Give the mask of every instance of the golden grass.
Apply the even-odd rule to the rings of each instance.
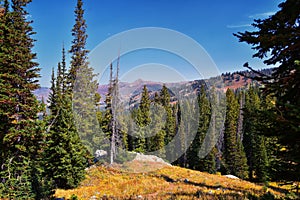
[[[269,188],[242,180],[232,179],[219,175],[214,175],[173,166],[166,166],[162,168],[160,164],[154,163],[143,163],[135,161],[122,165],[117,165],[113,167],[106,167],[102,166],[94,167],[89,169],[86,178],[78,188],[71,190],[56,190],[55,197],[64,197],[67,199],[71,198],[72,194],[76,195],[80,199],[89,199],[92,197],[99,199],[182,199],[217,199],[221,198],[232,199],[244,199],[250,195],[258,197],[262,196],[268,193],[277,198],[284,197],[284,194]],[[142,173],[145,167],[161,168],[158,170],[146,173]],[[141,173],[131,173],[133,172],[141,172]]]

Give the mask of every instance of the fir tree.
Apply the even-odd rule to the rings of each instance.
[[[259,97],[257,92],[252,86],[246,94],[245,101],[244,116],[245,118],[243,127],[244,129],[244,137],[243,142],[245,149],[246,154],[249,168],[249,179],[252,180],[265,181],[267,178],[267,174],[268,162],[265,143],[265,137],[261,135],[257,128],[259,125],[258,117],[261,107],[260,97]]]
[[[9,1],[5,0],[0,16],[0,25],[1,29],[0,40],[0,111],[0,163],[1,167],[0,176],[0,198],[18,199],[39,198],[48,192],[42,192],[46,177],[40,176],[43,170],[42,156],[40,153],[44,147],[44,139],[43,124],[37,121],[37,114],[41,109],[38,102],[32,92],[39,87],[37,80],[39,76],[39,71],[38,64],[34,61],[36,54],[31,52],[34,40],[30,37],[34,33],[31,25],[32,21],[26,21],[27,12],[25,9],[29,1],[12,0],[10,5]]]
[[[237,134],[237,125],[239,106],[238,102],[232,90],[228,89],[226,92],[226,117],[225,121],[224,140],[224,150],[223,155],[225,162],[226,173],[232,174],[237,176],[241,178],[247,178],[248,176],[247,172],[248,168],[245,153],[240,139]]]
[[[72,46],[69,52],[72,54],[71,59],[71,67],[68,74],[69,90],[71,97],[73,105],[74,115],[74,119],[76,122],[76,126],[79,135],[85,145],[90,153],[94,153],[98,145],[93,142],[93,138],[95,134],[99,134],[100,131],[97,125],[96,113],[94,100],[95,94],[97,90],[97,83],[94,79],[95,75],[87,60],[87,54],[89,51],[85,49],[87,36],[86,31],[87,26],[84,17],[83,3],[81,0],[77,0],[77,5],[75,11],[75,23],[72,30],[72,35],[74,38],[72,42]]]
[[[139,109],[140,108],[135,108],[131,110],[130,115],[130,117],[134,120],[130,121],[133,123],[130,126],[131,136],[130,138],[133,150],[133,151],[143,153],[146,151],[146,131],[145,133],[146,129],[145,126],[142,126],[140,125],[142,121],[142,114]]]
[[[86,149],[81,142],[75,125],[72,107],[72,103],[71,98],[68,92],[66,83],[67,77],[66,67],[62,66],[59,62],[57,73],[57,78],[55,78],[53,70],[52,77],[51,88],[52,92],[49,99],[51,116],[49,118],[48,126],[47,143],[48,147],[45,151],[45,155],[47,163],[47,169],[45,174],[53,179],[55,188],[59,188],[68,189],[77,187],[83,179],[85,175],[85,169],[88,163],[86,155]],[[63,59],[62,63],[64,63],[64,49],[63,52]]]
[[[215,161],[213,152],[211,152],[207,155],[201,155],[205,153],[201,147],[208,148],[209,145],[204,144],[206,135],[209,127],[210,122],[211,112],[210,104],[205,91],[204,85],[202,85],[198,96],[199,116],[198,129],[194,139],[190,147],[189,153],[188,156],[189,167],[193,169],[195,169],[203,171],[214,172],[215,170]]]
[[[276,136],[280,145],[285,147],[285,151],[280,151],[281,164],[283,170],[281,174],[278,173],[279,177],[289,180],[295,180],[297,176],[299,181],[300,170],[299,166],[300,160],[299,148],[300,144],[300,92],[300,74],[299,51],[299,28],[300,12],[299,8],[300,4],[299,0],[287,0],[279,5],[280,10],[273,15],[263,20],[259,19],[254,21],[253,26],[257,29],[254,31],[246,31],[243,33],[240,32],[234,35],[239,38],[239,42],[245,42],[253,46],[252,48],[257,52],[252,56],[263,60],[266,65],[273,66],[278,66],[270,76],[261,73],[251,68],[247,62],[244,66],[252,70],[259,76],[255,79],[265,84],[264,94],[275,96],[275,106],[271,108],[268,112],[264,112],[260,119],[269,126],[262,126],[263,134],[272,137]]]
[[[173,143],[170,143],[175,135],[176,133],[176,123],[174,114],[172,110],[172,106],[170,104],[170,94],[168,89],[164,84],[160,92],[160,102],[163,107],[164,107],[166,114],[166,120],[165,124],[164,129],[166,136],[165,135],[166,154],[166,159],[170,161],[176,160],[175,159],[175,150],[174,152],[175,147]]]
[[[87,64],[87,54],[90,52],[85,48],[87,37],[88,37],[86,33],[87,26],[84,17],[83,3],[82,0],[77,0],[77,5],[75,11],[75,23],[72,30],[72,35],[74,38],[72,42],[72,46],[70,50],[68,52],[72,54],[71,61],[71,67],[68,76],[69,76],[68,81],[71,90],[74,90],[73,89],[77,75],[79,69]]]
[[[141,100],[138,109],[138,116],[139,118],[137,120],[138,125],[142,127],[149,125],[151,121],[150,114],[150,100],[147,88],[145,84],[142,91],[142,95]]]
[[[166,134],[164,128],[163,130],[164,124],[165,115],[163,107],[158,103],[153,102],[153,104],[150,115],[152,121],[149,128],[151,133],[152,138],[151,136],[149,139],[149,152],[153,152],[155,151],[158,156],[162,158],[165,158],[165,138]]]
[[[177,161],[180,166],[184,167],[188,167],[187,162],[187,157],[188,141],[187,136],[190,131],[190,124],[188,123],[188,119],[191,114],[191,108],[188,100],[183,100],[182,103],[182,108],[184,111],[185,112],[181,112],[181,123],[178,124],[178,131],[180,142],[180,147],[179,147],[181,152],[185,152],[181,155],[178,161]],[[180,109],[181,111],[181,107],[180,105]]]
[[[202,162],[201,170],[204,171],[211,173],[216,173],[217,169],[217,153],[218,151],[216,145],[220,130],[224,121],[222,114],[222,109],[223,111],[222,104],[221,106],[222,100],[218,99],[217,92],[216,92],[214,87],[213,86],[209,92],[210,108],[210,120],[209,127],[207,131],[205,140],[204,141],[204,148],[199,151],[206,149],[204,151],[209,153],[203,158],[201,162]]]
[[[135,120],[138,127],[137,128],[135,145],[133,146],[136,146],[135,151],[144,153],[144,152],[148,150],[150,145],[150,140],[147,135],[148,135],[149,131],[150,131],[148,125],[149,125],[151,121],[150,116],[150,101],[147,87],[144,85],[142,92],[142,96],[137,110],[136,113]]]

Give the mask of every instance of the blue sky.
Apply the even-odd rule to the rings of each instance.
[[[230,0],[226,1],[214,0],[151,0],[84,0],[85,17],[88,25],[88,34],[87,49],[92,50],[103,41],[116,34],[131,29],[145,27],[160,27],[174,30],[182,33],[190,37],[199,43],[205,49],[221,72],[242,70],[243,63],[248,62],[257,68],[263,68],[264,66],[261,61],[252,58],[253,51],[250,46],[244,43],[239,43],[237,39],[232,34],[239,31],[254,30],[250,25],[254,19],[267,17],[278,10],[278,4],[283,1],[273,0],[254,0],[250,1]],[[51,68],[56,66],[61,57],[61,47],[63,42],[68,50],[72,42],[71,30],[74,23],[74,9],[76,4],[76,0],[34,0],[28,7],[30,18],[34,21],[33,25],[34,29],[37,33],[34,37],[36,41],[34,49],[37,55],[41,70],[41,77],[40,82],[42,86],[49,86],[51,70]],[[144,51],[130,54],[121,58],[121,68],[125,67],[120,71],[124,74],[138,66],[149,63],[159,63],[170,66],[175,65],[174,69],[178,71],[185,68],[186,62],[160,51]],[[193,79],[198,77],[186,75],[186,79]],[[186,70],[188,73],[193,74],[192,70]]]

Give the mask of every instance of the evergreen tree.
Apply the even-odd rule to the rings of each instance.
[[[138,115],[137,124],[141,127],[143,127],[149,125],[151,121],[150,114],[150,100],[147,88],[145,84],[142,91],[142,95],[138,109]]]
[[[224,150],[223,155],[225,162],[226,173],[232,174],[237,176],[241,178],[247,178],[248,176],[247,172],[248,168],[245,153],[240,139],[237,134],[237,122],[238,118],[239,106],[238,102],[232,90],[228,89],[226,92],[226,117],[225,121],[224,140]]]
[[[178,164],[183,167],[188,167],[188,156],[187,158],[188,152],[187,154],[188,146],[188,135],[190,132],[191,127],[190,124],[189,119],[192,113],[190,103],[187,99],[186,99],[182,101],[182,110],[185,112],[181,112],[181,122],[178,126],[179,135],[180,143],[180,147],[179,147],[181,152],[185,152],[181,155],[178,161]]]
[[[103,113],[100,109],[100,103],[101,95],[98,93],[96,93],[95,96],[95,104],[97,108],[96,114],[98,122],[99,127],[99,131],[93,135],[92,139],[93,145],[94,148],[95,146],[98,150],[99,149],[107,151],[109,150],[109,139],[107,136],[107,134],[105,134],[102,128],[104,119],[103,114]]]
[[[41,176],[43,169],[43,158],[40,153],[44,147],[43,139],[44,141],[43,123],[37,121],[37,113],[42,110],[38,102],[32,92],[39,87],[37,80],[39,76],[39,70],[38,65],[34,60],[37,56],[32,51],[34,40],[30,37],[34,33],[31,25],[32,21],[26,21],[27,12],[25,8],[30,1],[25,1],[15,0],[9,1],[5,0],[0,15],[0,25],[1,29],[0,33],[0,103],[0,162],[1,167],[0,176],[0,198],[19,199],[37,198],[46,195],[47,191],[42,191],[47,179]]]
[[[200,93],[199,94],[197,99],[198,101],[199,112],[199,116],[198,129],[194,139],[190,147],[188,158],[189,166],[190,168],[209,172],[214,173],[215,169],[215,163],[214,152],[210,151],[208,155],[203,155],[201,154],[205,154],[205,148],[210,148],[210,144],[205,144],[204,145],[204,141],[209,143],[209,141],[205,140],[206,135],[209,128],[210,121],[211,115],[211,109],[210,104],[205,91],[204,85],[201,85]]]
[[[148,151],[151,152],[157,151],[156,155],[162,158],[165,158],[165,141],[164,141],[166,134],[164,128],[163,130],[165,117],[164,108],[158,103],[160,102],[153,102],[152,105],[151,113],[150,114],[152,122],[151,123],[149,129],[151,136],[149,139],[149,144]]]
[[[224,121],[222,114],[223,107],[222,106],[224,105],[220,105],[222,102],[222,100],[218,99],[217,92],[216,92],[214,87],[213,87],[209,90],[210,110],[210,122],[209,127],[207,131],[205,141],[204,139],[204,144],[205,152],[209,152],[202,160],[202,165],[201,170],[204,171],[211,173],[216,173],[217,169],[217,155],[218,151],[216,145],[220,130]],[[203,147],[200,151],[204,151]]]
[[[87,54],[90,52],[85,48],[87,37],[88,37],[86,33],[87,26],[84,17],[83,3],[82,0],[77,0],[77,5],[75,11],[75,23],[72,30],[72,35],[74,38],[72,42],[72,46],[70,50],[68,52],[72,54],[71,61],[71,67],[68,76],[69,76],[68,81],[71,90],[72,92],[77,76],[78,70],[82,67],[87,65]]]
[[[142,121],[142,113],[141,113],[139,108],[133,108],[135,109],[131,110],[131,118],[134,119],[130,122],[134,123],[130,125],[131,137],[130,139],[132,144],[133,150],[133,151],[143,153],[146,151],[146,129],[148,129],[144,126],[140,125]]]
[[[144,153],[145,152],[149,149],[150,144],[150,140],[148,137],[149,129],[148,125],[149,125],[151,121],[150,114],[150,101],[147,87],[144,85],[142,92],[142,96],[137,110],[136,113],[135,119],[137,127],[136,137],[135,140],[137,141],[133,142],[136,144],[133,146],[136,146],[135,151]]]
[[[107,136],[111,137],[111,132],[112,132],[111,128],[112,112],[112,101],[113,83],[113,66],[111,62],[110,67],[110,74],[109,85],[108,90],[105,97],[105,110],[103,114],[104,114],[102,121],[102,129]]]
[[[46,176],[47,175],[53,178],[55,188],[71,189],[77,187],[83,179],[85,175],[85,169],[88,163],[86,155],[86,149],[81,142],[75,125],[72,107],[72,103],[71,98],[68,92],[66,83],[67,77],[66,67],[62,66],[59,62],[57,73],[57,79],[52,73],[52,79],[51,88],[52,92],[49,99],[51,116],[49,118],[48,126],[47,143],[48,147],[45,151],[45,158],[47,162]],[[65,58],[63,49],[63,63]]]
[[[245,101],[244,116],[245,120],[244,121],[244,135],[243,142],[245,149],[246,154],[249,168],[249,179],[252,180],[265,181],[267,178],[267,174],[268,162],[265,143],[265,137],[260,134],[257,128],[259,125],[259,118],[257,118],[261,108],[260,98],[254,88],[250,87],[248,92],[246,94]]]
[[[294,180],[300,177],[300,170],[299,166],[300,160],[299,148],[300,144],[300,92],[300,74],[299,51],[299,30],[300,10],[298,9],[300,5],[300,1],[296,0],[287,0],[279,5],[280,10],[276,13],[268,18],[255,20],[253,26],[257,29],[251,32],[247,31],[243,33],[240,32],[234,35],[239,38],[239,42],[245,42],[252,45],[256,53],[252,56],[264,60],[265,65],[278,66],[270,76],[262,74],[252,68],[246,62],[244,66],[255,72],[259,76],[255,79],[261,81],[265,84],[264,94],[275,96],[275,106],[261,116],[261,120],[269,126],[263,126],[264,134],[272,137],[274,136],[278,137],[278,142],[285,148],[280,152],[281,164],[283,169],[282,174],[278,174],[280,178]]]
[[[68,74],[69,90],[71,97],[73,105],[74,115],[74,119],[76,122],[76,126],[79,135],[82,141],[89,151],[90,153],[94,153],[98,145],[93,142],[93,138],[96,134],[100,134],[99,126],[98,128],[97,124],[96,113],[94,100],[95,94],[97,90],[97,83],[94,79],[95,75],[87,60],[87,54],[89,51],[85,48],[87,36],[86,31],[87,26],[84,17],[83,3],[81,0],[77,0],[77,5],[75,11],[75,23],[72,30],[72,35],[74,38],[72,42],[72,46],[69,52],[72,54],[71,61],[71,67]]]
[[[172,106],[170,104],[170,94],[168,89],[164,84],[163,86],[160,93],[160,102],[163,107],[164,107],[166,114],[166,120],[165,124],[164,129],[166,135],[165,138],[166,154],[166,159],[170,161],[176,160],[175,159],[175,150],[174,152],[175,147],[173,143],[170,143],[175,135],[176,133],[176,123],[174,114],[172,110]]]

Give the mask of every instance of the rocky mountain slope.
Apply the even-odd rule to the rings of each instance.
[[[248,85],[253,83],[252,79],[249,78],[256,76],[253,72],[245,71],[229,73],[224,73],[219,77],[214,77],[207,80],[198,80],[182,82],[174,83],[167,83],[165,84],[169,89],[170,95],[174,97],[175,95],[174,93],[187,95],[189,93],[197,92],[200,88],[201,84],[206,83],[211,85],[215,85],[216,89],[225,91],[229,88],[234,89],[247,87]],[[119,88],[121,97],[123,100],[128,101],[132,103],[136,103],[140,98],[140,96],[143,86],[146,85],[148,89],[150,96],[154,96],[155,92],[159,92],[165,83],[159,82],[146,81],[139,79],[134,82],[130,83],[124,82],[120,82]],[[40,100],[44,99],[46,101],[50,93],[50,89],[46,87],[42,87],[34,92],[37,97]],[[97,92],[102,96],[101,101],[104,101],[109,85],[99,85]],[[272,73],[273,69],[265,69],[260,71],[265,74],[269,74]]]

